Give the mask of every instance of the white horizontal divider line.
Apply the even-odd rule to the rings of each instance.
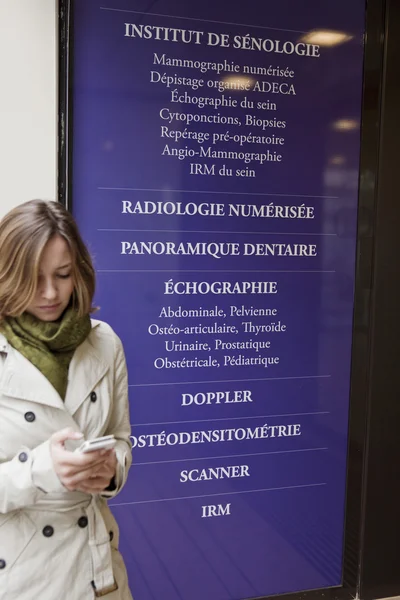
[[[182,229],[178,230],[142,229],[109,228],[100,228],[96,231],[103,232],[116,232],[161,233],[190,233],[213,234],[232,234],[236,235],[240,234],[247,235],[286,235],[290,236],[293,235],[316,236],[332,236],[337,237],[337,233],[320,233],[298,232],[282,232],[250,231],[220,231],[210,230],[206,231],[200,230],[186,230]]]
[[[212,191],[208,190],[182,190],[170,189],[148,188],[115,187],[108,187],[100,186],[96,189],[107,191],[128,191],[149,192],[172,193],[184,193],[205,194],[228,195],[260,196],[279,197],[303,198],[336,199],[340,198],[338,196],[318,195],[292,194],[249,192]]]
[[[281,377],[263,378],[247,379],[225,380],[199,381],[191,381],[193,382],[182,381],[176,382],[158,383],[131,384],[127,387],[149,387],[153,386],[182,385],[197,385],[201,384],[236,383],[240,383],[262,381],[296,380],[309,379],[323,379],[330,378],[332,375],[315,375],[313,376],[303,376]]]
[[[123,273],[127,272],[136,273],[336,273],[336,270],[260,270],[240,269],[236,270],[222,269],[210,269],[206,270],[192,269],[97,269],[97,273],[112,273],[116,272]]]
[[[232,495],[263,492],[284,490],[288,490],[305,488],[326,486],[327,482],[320,482],[322,483],[307,484],[292,486],[259,489],[238,491],[224,492],[220,493],[181,497],[169,498],[155,499],[153,500],[137,501],[122,503],[109,504],[110,507],[155,503],[173,501],[195,499],[210,497],[228,496]]]
[[[162,464],[175,463],[186,462],[212,460],[248,457],[269,455],[282,454],[298,453],[305,452],[322,451],[326,451],[329,449],[326,447],[319,448],[311,448],[290,450],[274,451],[256,453],[234,454],[221,456],[205,457],[198,457],[178,459],[156,461],[140,462],[133,462],[132,467],[149,465]]]
[[[163,14],[159,13],[155,13],[144,11],[138,11],[130,9],[124,9],[105,7],[101,6],[99,10],[105,10],[119,12],[124,12],[144,15],[147,16],[153,16],[184,20],[197,21],[201,22],[218,24],[240,26],[250,28],[263,29],[268,30],[289,32],[294,33],[300,33],[305,34],[310,32],[305,31],[289,29],[285,29],[265,26],[261,25],[253,25],[234,22],[228,22],[216,20],[212,20],[193,17],[182,16]]]
[[[241,417],[229,417],[208,419],[188,420],[168,422],[141,423],[135,424],[131,424],[131,427],[139,427],[159,425],[167,425],[182,424],[195,423],[210,422],[229,421],[251,419],[277,418],[286,417],[302,416],[323,415],[328,415],[331,413],[328,411],[317,411],[315,412],[294,413],[290,414],[266,415],[243,416]]]

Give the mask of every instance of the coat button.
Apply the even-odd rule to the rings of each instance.
[[[112,542],[114,537],[114,533],[112,530],[109,532],[109,536],[110,542]]]
[[[78,525],[80,528],[84,528],[87,527],[88,523],[88,518],[85,516],[81,516],[78,521]]]
[[[97,396],[96,392],[93,391],[90,395],[90,399],[92,403],[96,402],[97,398]]]
[[[30,412],[26,412],[24,416],[25,420],[30,423],[36,420],[36,415],[32,412],[28,411]]]
[[[6,566],[6,561],[4,559],[0,559],[0,569],[4,569]]]
[[[26,452],[21,452],[18,456],[19,461],[23,463],[27,461],[28,460],[28,456]]]
[[[51,537],[54,533],[54,529],[52,526],[48,525],[43,528],[42,532],[45,537]]]

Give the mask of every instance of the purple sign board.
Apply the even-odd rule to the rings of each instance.
[[[99,317],[109,322],[122,338],[127,356],[132,423],[133,465],[127,485],[112,505],[121,529],[121,544],[135,600],[235,600],[341,585],[357,213],[365,1],[269,0],[187,2],[183,0],[88,0],[74,3],[72,25],[73,58],[72,105],[72,209],[94,257],[98,278]]]

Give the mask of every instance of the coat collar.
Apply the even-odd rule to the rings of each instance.
[[[68,376],[68,386],[65,401],[65,405],[70,414],[74,415],[78,409],[96,385],[109,369],[110,365],[105,362],[95,345],[95,336],[92,329],[91,333],[88,337],[76,350],[70,364]],[[97,326],[97,324],[93,324],[93,328]]]
[[[0,369],[0,391],[4,394],[12,397],[50,406],[68,411],[72,416],[74,414],[98,382],[105,374],[109,367],[99,354],[94,343],[96,334],[94,331],[100,322],[93,321],[92,329],[88,337],[76,350],[70,364],[68,376],[68,388],[64,403],[55,389],[38,369],[20,353],[9,345],[4,336],[0,334],[0,353],[7,354],[2,373]]]

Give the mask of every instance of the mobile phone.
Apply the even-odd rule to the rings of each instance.
[[[114,435],[105,436],[96,438],[89,440],[84,441],[75,451],[81,453],[86,453],[98,450],[105,449],[110,449],[114,447],[116,443],[116,439],[115,439]]]

